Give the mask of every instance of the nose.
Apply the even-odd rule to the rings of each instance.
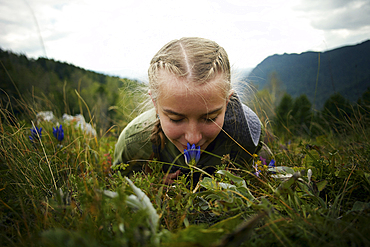
[[[196,123],[189,123],[189,125],[185,133],[185,138],[188,143],[198,145],[202,138],[202,135],[199,126],[198,127]]]

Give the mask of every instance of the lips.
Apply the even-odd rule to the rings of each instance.
[[[181,144],[183,148],[183,149],[187,149],[187,145],[185,145]],[[196,145],[196,147],[200,146],[201,150],[202,150],[203,143],[202,145]],[[191,145],[192,145],[192,144],[191,143]]]
[[[204,148],[204,144],[201,145],[196,145],[196,147],[200,146],[200,149],[203,150],[204,150],[203,146]],[[188,146],[185,146],[185,150],[187,147]]]
[[[186,149],[187,149],[187,145],[185,143],[185,145],[179,142],[178,141],[176,145],[178,149],[181,147],[183,148],[180,150],[179,151],[183,152],[185,148]],[[206,142],[202,144],[201,145],[196,145],[196,147],[200,146],[201,152],[203,152],[208,145],[207,146],[207,142]]]

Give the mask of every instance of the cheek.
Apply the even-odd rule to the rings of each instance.
[[[182,130],[182,128],[180,128],[174,124],[168,121],[162,121],[161,123],[162,129],[164,133],[167,137],[167,138],[172,139],[178,139],[184,134]]]
[[[217,136],[219,132],[219,130],[214,128],[210,128],[205,132],[203,132],[203,139],[208,142],[213,141]]]
[[[205,127],[203,133],[205,138],[206,137],[208,139],[212,139],[216,138],[216,137],[219,133],[221,130],[218,126],[214,124],[211,124]],[[218,124],[217,121],[216,123]]]
[[[208,139],[212,139],[212,140],[221,132],[221,128],[222,128],[224,122],[224,118],[220,119],[218,119],[214,122],[217,124],[210,124],[204,127],[203,130],[203,135]]]

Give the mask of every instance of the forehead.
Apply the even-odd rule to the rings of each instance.
[[[203,99],[207,98],[210,99],[214,99],[219,98],[224,99],[226,98],[225,89],[225,82],[223,76],[220,75],[209,81],[202,83],[193,81],[186,78],[181,78],[177,77],[170,73],[163,71],[159,73],[158,81],[159,99],[163,99],[162,100],[175,97],[180,98],[198,98]]]

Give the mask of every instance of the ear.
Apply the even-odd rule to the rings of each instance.
[[[228,101],[229,102],[231,97],[234,93],[234,91],[232,88],[230,91],[229,97],[228,95],[227,102],[226,102],[228,105]]]

